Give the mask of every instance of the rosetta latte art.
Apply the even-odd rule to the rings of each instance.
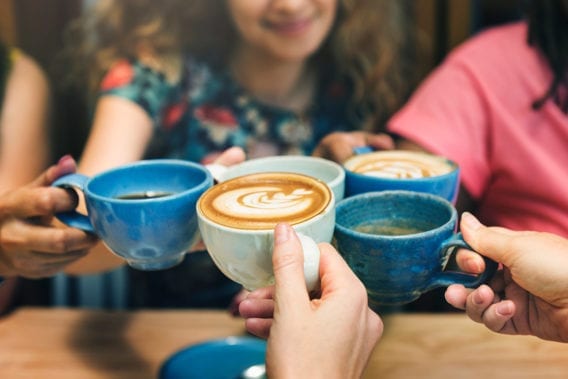
[[[378,162],[371,162],[357,168],[357,172],[365,174],[365,175],[392,178],[419,178],[432,176],[432,173],[429,167],[416,165],[418,162],[388,161],[382,161]]]
[[[353,170],[364,175],[389,178],[418,178],[429,177],[442,174],[448,170],[444,167],[440,168],[427,163],[414,160],[388,159],[381,159],[383,160],[364,162]]]
[[[241,229],[273,229],[277,222],[287,222],[293,225],[309,220],[324,211],[332,199],[332,193],[325,183],[307,176],[290,173],[257,173],[234,178],[215,186],[206,192],[199,201],[199,208],[207,219],[225,226]]]
[[[232,190],[219,195],[214,201],[213,205],[218,211],[222,211],[235,219],[240,218],[244,219],[257,218],[276,217],[280,219],[288,219],[299,214],[304,214],[312,209],[316,200],[321,197],[314,197],[314,191],[301,188],[288,193],[281,188],[272,186],[260,187],[262,186],[252,187]]]

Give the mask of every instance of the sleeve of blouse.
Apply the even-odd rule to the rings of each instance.
[[[388,130],[414,142],[431,152],[448,157],[459,164],[462,184],[474,198],[479,198],[490,179],[489,135],[488,126],[489,117],[482,82],[476,73],[472,62],[450,56],[444,63],[431,73],[406,104],[389,122]]]
[[[163,74],[137,61],[120,60],[115,63],[107,72],[102,81],[99,90],[99,97],[106,96],[115,96],[129,100],[139,105],[151,118],[154,122],[155,127],[161,127],[165,121],[164,118],[168,110],[179,101],[180,95],[180,88],[179,84],[172,84],[168,82]]]

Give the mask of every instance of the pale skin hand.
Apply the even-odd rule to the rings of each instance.
[[[278,224],[275,230],[275,245],[273,253],[273,262],[275,274],[275,286],[250,293],[249,297],[240,304],[241,314],[247,318],[246,326],[250,333],[263,337],[269,336],[266,359],[269,378],[357,378],[361,376],[371,353],[383,330],[383,325],[379,316],[368,308],[366,290],[334,248],[328,244],[319,244],[321,255],[320,261],[321,297],[317,299],[311,299],[307,291],[303,271],[303,257],[299,240],[291,227],[286,224]]]
[[[446,300],[456,308],[465,309],[470,318],[499,333],[532,335],[548,340],[568,342],[568,240],[552,234],[536,232],[518,232],[496,227],[486,227],[481,224],[471,215],[466,213],[462,216],[461,230],[466,241],[476,250],[503,265],[503,269],[492,281],[490,286],[484,285],[474,290],[469,290],[459,285],[451,285],[446,292]]]
[[[53,218],[54,213],[73,209],[76,204],[76,198],[70,195],[66,190],[49,186],[58,177],[75,171],[75,163],[72,158],[67,156],[61,159],[57,164],[50,167],[34,181],[27,185],[3,194],[0,199],[0,276],[22,276],[30,278],[48,277],[60,271],[67,265],[84,256],[87,252],[96,242],[96,238],[80,230],[68,227],[54,227]]]

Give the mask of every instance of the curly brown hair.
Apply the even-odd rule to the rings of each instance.
[[[105,71],[119,58],[138,58],[142,52],[154,56],[165,66],[180,60],[183,53],[187,52],[217,67],[223,67],[231,54],[237,34],[227,10],[226,1],[196,0],[99,0],[91,11],[71,24],[69,31],[69,46],[73,59],[74,77],[86,80],[90,93],[95,93]],[[333,77],[347,80],[351,87],[350,109],[354,120],[361,120],[361,128],[372,131],[379,131],[387,120],[407,99],[419,79],[416,36],[413,2],[409,0],[338,0],[338,14],[332,31],[322,46],[310,60],[320,68],[326,67]]]

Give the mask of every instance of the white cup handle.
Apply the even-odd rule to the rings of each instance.
[[[307,290],[311,291],[319,289],[320,285],[319,272],[320,250],[316,242],[311,238],[307,236],[300,233],[297,233],[301,243],[304,255],[304,275],[306,282]]]
[[[219,183],[223,181],[225,174],[229,167],[216,163],[211,163],[213,164],[209,164],[205,165],[205,167],[211,174],[216,182]]]

